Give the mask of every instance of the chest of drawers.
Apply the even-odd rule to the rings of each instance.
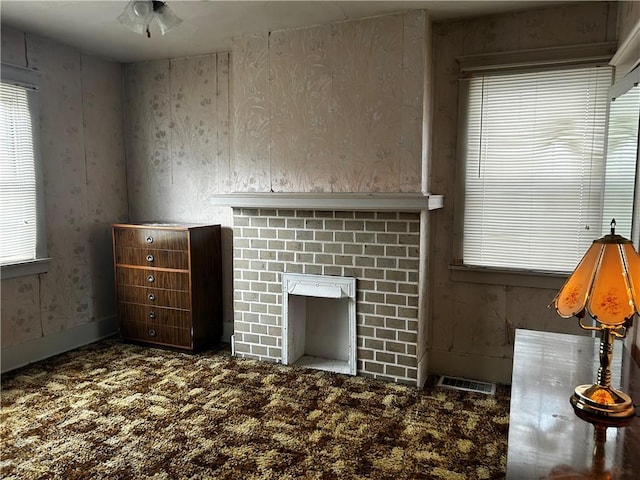
[[[118,321],[120,336],[125,339],[180,348],[192,351],[218,343],[222,334],[221,263],[221,237],[220,225],[205,226],[166,224],[116,224],[112,225]]]

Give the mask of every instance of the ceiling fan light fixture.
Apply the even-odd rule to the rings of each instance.
[[[142,1],[135,1],[131,2],[132,4],[132,12],[137,19],[144,20],[149,20],[153,11],[152,2],[144,0]]]
[[[181,23],[183,21],[175,15],[175,13],[164,3],[156,9],[155,8],[156,18],[159,26],[161,30],[162,35],[164,35]],[[162,3],[160,2],[153,2],[156,3]]]
[[[155,17],[161,29],[162,36],[166,33],[182,22],[166,4],[165,2],[152,0],[131,0],[127,5],[123,11],[117,18],[122,25],[136,33],[146,35],[150,38],[149,26]]]
[[[137,24],[126,19],[120,19],[120,17],[118,17],[119,20],[121,24],[130,30],[141,35],[145,34],[146,30],[146,26],[145,25]]]

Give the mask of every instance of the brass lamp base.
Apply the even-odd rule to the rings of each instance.
[[[577,386],[570,400],[574,408],[583,412],[589,415],[612,418],[626,418],[635,415],[635,409],[632,400],[628,395],[609,386],[595,385],[583,385]]]

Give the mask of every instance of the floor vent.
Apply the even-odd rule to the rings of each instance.
[[[454,377],[444,376],[440,376],[436,386],[445,387],[460,390],[481,393],[491,395],[495,395],[496,385],[492,383],[483,382]]]

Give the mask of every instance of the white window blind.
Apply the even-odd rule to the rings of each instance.
[[[631,239],[634,193],[634,182],[637,159],[638,145],[638,135],[640,124],[640,86],[636,86],[614,100],[610,105],[607,144],[603,217],[603,230],[608,231],[611,218],[616,218],[616,233]]]
[[[462,81],[467,100],[465,151],[463,257],[464,265],[542,271],[571,271],[592,242],[601,235],[604,168],[604,141],[608,95],[612,74],[610,67],[586,67],[532,72],[480,75]]]
[[[33,260],[37,254],[37,193],[35,155],[31,103],[36,92],[31,88],[2,82],[0,86],[0,262],[4,264]]]

